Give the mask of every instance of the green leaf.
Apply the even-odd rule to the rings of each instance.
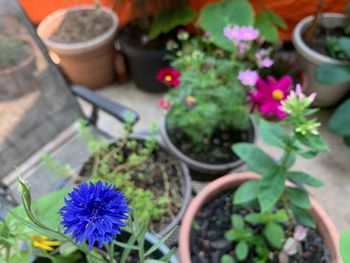
[[[163,255],[160,259],[158,259],[167,263],[168,262],[170,262],[170,258],[174,255],[176,251],[176,247],[171,248],[164,256]]]
[[[328,151],[329,149],[328,145],[325,143],[321,135],[310,135],[312,134],[304,135],[298,133],[296,137],[298,141],[305,145],[313,150],[320,151],[318,152],[324,151]]]
[[[255,28],[259,29],[260,33],[260,35],[270,42],[276,42],[278,39],[278,31],[276,27],[271,21],[266,13],[262,12],[257,15],[255,24]]]
[[[303,209],[310,209],[311,207],[311,205],[308,194],[301,190],[300,189],[288,187],[286,190],[287,195],[290,202],[296,206]]]
[[[257,198],[258,188],[259,190],[260,184],[260,180],[252,180],[242,184],[235,192],[233,198],[233,204],[238,205],[236,204],[241,204],[246,203],[252,201]]]
[[[282,227],[278,224],[271,222],[272,223],[268,223],[266,227],[264,228],[263,233],[264,235],[272,246],[276,248],[281,248],[283,243],[284,237],[284,231]]]
[[[321,83],[327,85],[339,84],[344,83],[350,81],[350,66],[348,65],[338,65],[325,64],[318,66],[316,69],[316,79]]]
[[[333,114],[330,120],[329,119],[328,127],[331,131],[337,134],[344,136],[350,136],[350,99],[348,99],[340,105]]]
[[[349,58],[350,56],[350,38],[348,37],[342,37],[340,38],[339,39],[339,43],[342,49],[346,54]]]
[[[287,169],[291,167],[295,163],[296,159],[296,155],[293,153],[289,153],[285,162],[285,168]]]
[[[298,223],[303,225],[307,227],[313,228],[317,227],[316,226],[311,215],[310,215],[309,211],[304,210],[292,205],[291,208],[293,212]]]
[[[270,21],[274,24],[279,26],[280,27],[285,30],[288,29],[288,26],[284,20],[278,15],[270,9],[267,9],[267,7],[264,11],[267,15],[268,16]]]
[[[151,247],[145,252],[145,257],[149,256],[150,255],[155,251],[161,247],[166,241],[167,240],[172,236],[177,229],[177,227],[174,227],[174,228],[162,238],[155,244]]]
[[[198,26],[205,31],[210,33],[212,42],[219,47],[225,50],[232,51],[236,48],[235,47],[232,42],[224,36],[223,31],[225,26],[232,25],[254,25],[254,11],[249,1],[243,0],[237,0],[233,1],[229,0],[225,0],[217,3],[210,3],[205,6],[200,13],[198,22]]]
[[[249,248],[247,242],[243,241],[241,241],[236,245],[235,249],[235,253],[237,257],[238,260],[242,261],[246,259],[248,255],[249,251]]]
[[[324,186],[324,183],[318,179],[306,173],[302,172],[288,172],[287,174],[287,178],[295,181],[300,184],[307,185],[314,187],[320,187]]]
[[[223,255],[220,260],[220,263],[235,263],[235,260],[229,255]]]
[[[340,239],[340,253],[342,257],[344,263],[350,263],[350,233],[342,233]]]
[[[244,219],[249,223],[254,225],[264,223],[264,221],[260,213],[249,213],[251,214],[247,214]]]
[[[238,143],[233,145],[233,151],[234,151],[236,155],[238,155],[241,160],[245,161],[249,169],[263,176],[268,172],[270,168],[275,166],[276,165],[274,160],[254,144],[246,143]]]
[[[244,228],[244,221],[242,217],[242,216],[235,214],[231,216],[231,222],[234,228],[239,230],[243,230]]]
[[[162,14],[154,16],[150,29],[149,36],[150,39],[154,39],[158,37],[159,35],[163,33],[167,33],[179,26],[188,24],[189,23],[195,19],[196,15],[196,14],[195,10],[194,10],[188,6],[185,6],[187,7],[171,9],[170,11],[162,13]]]
[[[26,250],[24,251],[20,251],[20,252],[15,254],[11,256],[8,263],[30,263],[31,261],[31,257],[32,255],[31,250]]]
[[[263,212],[268,210],[274,207],[274,206],[277,202],[282,194],[285,188],[285,182],[286,176],[285,172],[280,172],[277,168],[273,167],[269,171],[266,175],[266,176],[262,178],[258,194],[258,199],[260,207],[262,211]]]
[[[58,247],[59,253],[63,255],[64,256],[70,255],[71,254],[78,250],[78,247],[75,245],[69,242],[65,242],[67,243],[63,243]]]
[[[274,146],[284,149],[288,146],[290,139],[288,133],[284,130],[280,124],[269,122],[265,120],[261,119],[259,123],[259,135],[261,136],[265,143]]]

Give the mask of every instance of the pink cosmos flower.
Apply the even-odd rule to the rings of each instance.
[[[170,103],[166,100],[162,98],[159,100],[159,105],[165,110],[169,110],[170,108]]]
[[[292,78],[287,75],[278,80],[271,76],[267,77],[267,81],[259,78],[256,83],[256,90],[250,93],[253,103],[251,111],[254,111],[255,107],[258,107],[259,111],[263,116],[268,117],[278,117],[279,119],[283,119],[287,117],[287,114],[280,109],[281,102],[287,98],[290,89],[292,85]]]
[[[178,87],[180,84],[180,72],[176,69],[170,67],[166,67],[166,68],[159,70],[156,77],[157,80],[162,82],[171,87]]]
[[[272,66],[274,62],[269,56],[269,55],[267,51],[268,50],[262,49],[257,52],[256,52],[255,56],[257,63],[258,67],[263,68],[268,68]]]
[[[242,85],[247,86],[254,86],[256,83],[259,77],[257,71],[251,70],[247,69],[249,70],[240,71],[238,77],[238,81],[239,79],[242,84]]]

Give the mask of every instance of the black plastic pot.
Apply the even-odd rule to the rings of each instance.
[[[150,92],[163,92],[167,91],[167,86],[162,83],[156,79],[157,72],[161,69],[165,67],[169,66],[169,62],[165,58],[167,51],[165,50],[153,50],[141,49],[133,46],[129,43],[127,41],[123,34],[123,28],[118,35],[118,38],[122,52],[126,58],[126,64],[131,76],[137,87],[143,90]]]

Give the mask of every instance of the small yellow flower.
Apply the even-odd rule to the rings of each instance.
[[[34,247],[42,249],[48,251],[52,251],[54,250],[53,246],[54,247],[60,246],[61,243],[57,241],[50,241],[46,236],[38,235],[31,235],[30,238],[32,240],[33,244]]]

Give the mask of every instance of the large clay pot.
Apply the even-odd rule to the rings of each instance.
[[[114,40],[117,30],[118,22],[118,18],[114,12],[110,9],[105,7],[100,7],[101,11],[109,14],[112,19],[112,26],[105,32],[103,32],[97,37],[87,41],[76,43],[61,43],[55,42],[49,39],[51,35],[55,32],[68,12],[76,12],[82,10],[92,10],[96,8],[95,6],[80,6],[61,10],[60,10],[53,13],[44,19],[39,25],[37,32],[40,37],[51,52],[55,53],[59,58],[59,64],[72,83],[86,86],[93,89],[100,88],[113,82],[115,75],[114,65],[115,65],[114,57],[115,55]]]
[[[309,83],[307,93],[317,92],[317,96],[313,104],[320,107],[327,107],[332,105],[339,101],[350,89],[350,82],[334,85],[324,85],[318,82],[315,77],[315,72],[318,65],[325,64],[332,64],[336,65],[347,64],[350,66],[350,62],[341,61],[321,54],[310,48],[303,40],[302,35],[308,28],[314,16],[309,16],[298,23],[293,32],[292,40],[295,48],[298,54],[298,61],[301,68],[305,70]],[[319,21],[324,26],[328,28],[340,27],[348,25],[349,20],[344,14],[330,13],[324,13]]]
[[[191,202],[182,221],[179,238],[179,251],[180,261],[183,263],[191,263],[190,240],[192,225],[196,215],[205,204],[209,202],[219,194],[225,192],[226,190],[233,189],[245,182],[249,180],[256,180],[261,178],[257,174],[249,172],[245,172],[243,173],[233,173],[220,178],[212,182],[203,189]],[[320,205],[311,197],[312,215],[316,223],[317,229],[322,236],[331,254],[332,259],[331,263],[341,263],[338,246],[339,235],[332,221]]]

